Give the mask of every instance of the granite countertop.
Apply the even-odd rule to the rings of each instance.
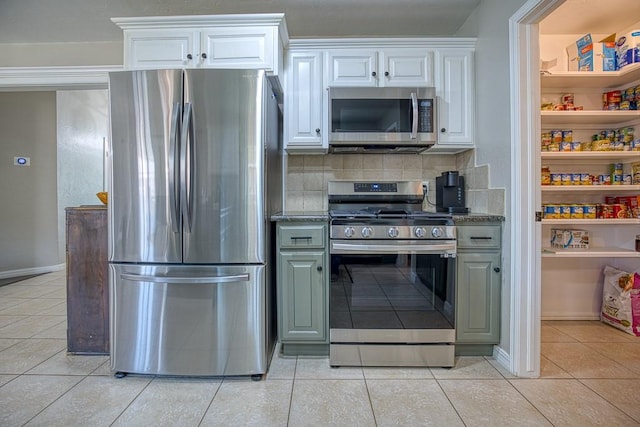
[[[505,220],[504,216],[492,214],[487,214],[471,213],[469,214],[453,214],[453,219],[456,224],[474,223],[493,222],[504,222]]]
[[[271,215],[271,221],[327,221],[330,219],[327,211],[284,211]],[[452,218],[456,224],[491,222],[504,222],[505,218],[503,216],[491,214],[482,214],[473,213],[469,214],[453,214]]]
[[[272,215],[270,219],[275,222],[280,221],[329,221],[329,216],[328,212],[324,211],[283,211]]]

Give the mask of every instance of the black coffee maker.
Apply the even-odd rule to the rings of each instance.
[[[442,212],[464,214],[470,211],[465,205],[465,190],[464,177],[460,175],[458,171],[448,171],[442,173],[441,176],[436,177],[436,212]]]

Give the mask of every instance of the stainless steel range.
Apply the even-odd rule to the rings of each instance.
[[[455,285],[456,228],[450,215],[422,211],[423,190],[421,181],[382,182],[378,181],[330,181],[328,187],[330,226],[331,283],[330,300],[330,366],[436,366],[449,367],[454,365],[455,327],[454,323]]]

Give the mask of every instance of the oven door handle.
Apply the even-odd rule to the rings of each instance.
[[[353,253],[357,252],[362,253],[382,253],[411,252],[417,252],[427,254],[444,254],[455,257],[456,251],[456,246],[449,243],[443,244],[414,245],[408,244],[395,244],[391,245],[385,244],[359,244],[341,243],[331,242],[331,254],[338,254]]]

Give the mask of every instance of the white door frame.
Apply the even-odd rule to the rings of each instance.
[[[509,31],[511,102],[511,239],[511,278],[512,288],[510,310],[510,372],[520,377],[538,377],[540,373],[541,285],[541,261],[540,222],[535,221],[535,211],[540,210],[540,159],[539,148],[540,122],[539,33],[537,24],[547,15],[565,1],[563,0],[529,0],[509,20]]]

